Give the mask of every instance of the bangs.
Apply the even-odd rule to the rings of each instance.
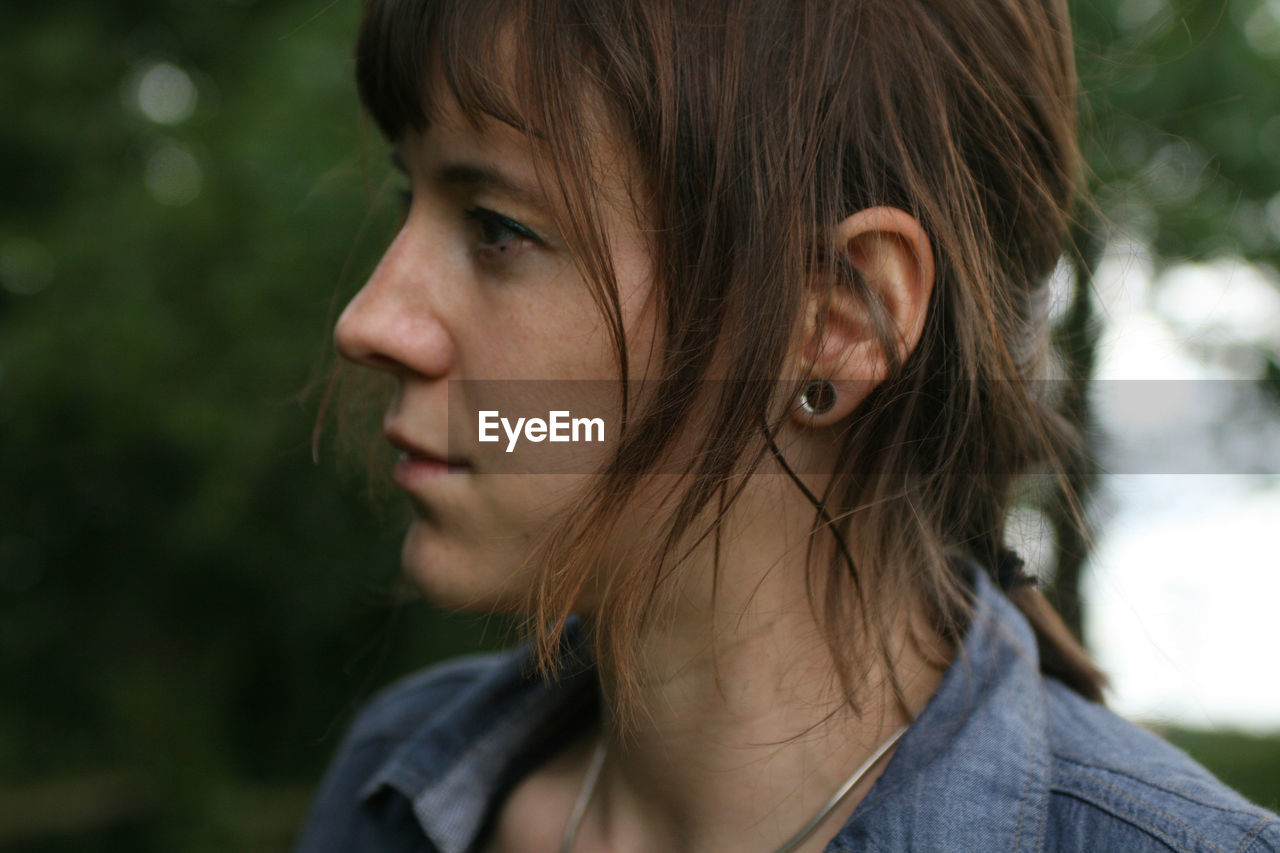
[[[565,37],[574,28],[551,28],[529,0],[366,0],[356,43],[356,81],[360,100],[388,141],[397,141],[406,131],[424,132],[438,115],[438,99],[445,91],[455,99],[462,114],[475,126],[483,115],[494,118],[538,139],[546,136],[530,117],[546,113],[536,97],[547,88],[532,85],[533,70],[539,66],[562,70],[573,65],[559,60],[567,54],[582,55]],[[538,62],[531,62],[528,45],[540,45]],[[504,57],[503,46],[512,52]]]

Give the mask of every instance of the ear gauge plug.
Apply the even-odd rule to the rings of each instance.
[[[806,414],[811,415],[818,415],[823,414],[831,410],[835,404],[837,392],[833,383],[828,380],[815,379],[808,382],[800,394],[798,400],[798,408]]]

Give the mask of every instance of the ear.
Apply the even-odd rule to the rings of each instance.
[[[832,243],[860,273],[874,297],[878,298],[896,335],[899,361],[905,360],[919,343],[933,286],[935,269],[930,241],[921,224],[907,212],[891,207],[874,207],[855,213],[834,227]],[[796,418],[806,425],[831,425],[848,416],[888,374],[890,360],[881,348],[870,311],[844,286],[821,280],[810,291],[801,338],[799,364],[808,379],[831,380],[836,390],[834,405],[819,415],[796,409]]]

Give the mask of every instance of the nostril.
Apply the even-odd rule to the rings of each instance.
[[[340,356],[351,362],[376,369],[389,370],[397,369],[398,362],[378,349],[367,338],[345,333],[340,328],[334,335],[335,347]]]
[[[388,254],[365,285],[345,307],[333,328],[333,338],[336,351],[344,359],[379,371],[434,377],[447,372],[452,356],[451,337],[442,319],[425,299],[421,276],[415,276],[401,265],[388,262]]]
[[[361,299],[363,290],[348,303],[334,327],[333,337],[335,348],[340,355],[348,360],[373,366],[371,362],[381,358],[370,324],[371,318],[368,312],[362,309]]]
[[[402,371],[406,368],[402,363],[388,356],[375,352],[370,352],[365,355],[355,360],[362,364],[375,369],[389,371]]]
[[[333,337],[335,348],[340,356],[351,362],[379,369],[388,369],[393,361],[380,352],[371,339],[363,330],[341,320],[335,328]]]
[[[406,336],[399,323],[380,309],[369,310],[373,303],[361,303],[359,294],[342,314],[334,328],[333,337],[335,349],[341,357],[356,364],[376,370],[397,373],[419,369],[412,339]]]
[[[335,327],[333,335],[333,340],[335,348],[342,357],[352,361],[361,361],[367,354],[367,347],[361,346],[344,314]]]

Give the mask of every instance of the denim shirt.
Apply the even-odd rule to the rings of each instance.
[[[1280,851],[1280,819],[1228,789],[1181,751],[1039,672],[1035,638],[1027,621],[981,570],[971,577],[976,600],[961,652],[865,797],[825,850],[835,851]],[[560,679],[551,682],[531,677],[528,648],[458,660],[412,675],[383,691],[363,708],[349,729],[313,803],[296,852],[353,851],[464,853],[475,849],[510,787],[596,715],[596,681],[582,631],[574,625],[566,635]]]

